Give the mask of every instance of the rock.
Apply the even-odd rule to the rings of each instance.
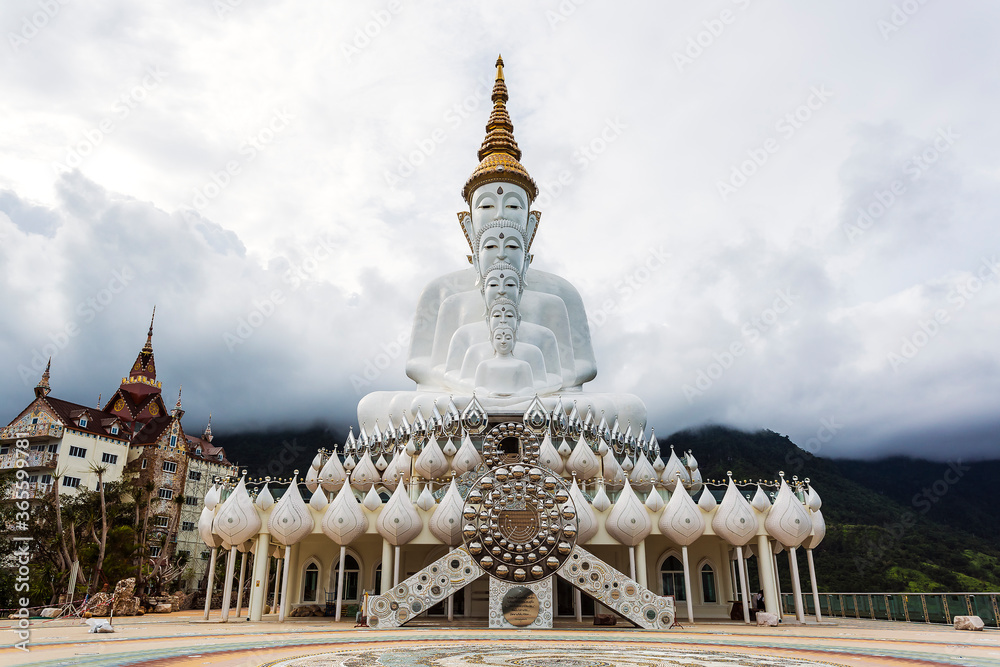
[[[113,596],[113,609],[114,615],[135,615],[137,605],[133,603],[134,592],[135,588],[135,577],[120,580],[117,584]]]
[[[89,611],[95,616],[108,616],[110,613],[110,599],[107,593],[102,592],[98,592],[91,597],[89,601]]]
[[[185,593],[182,591],[177,591],[172,597],[173,599],[174,611],[182,611],[191,609],[193,606],[195,594],[193,593]]]
[[[756,614],[757,626],[769,626],[773,627],[777,626],[779,620],[776,614],[759,611]]]
[[[170,613],[172,610],[172,604],[166,603],[157,603],[151,612],[156,613]]]
[[[982,631],[984,628],[984,621],[978,616],[954,616],[954,630]]]
[[[50,607],[42,610],[41,614],[40,614],[42,618],[57,618],[61,613],[61,609],[57,607]]]
[[[617,617],[611,614],[594,614],[594,625],[601,626],[613,626],[617,624]]]

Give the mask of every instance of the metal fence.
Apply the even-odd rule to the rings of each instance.
[[[988,593],[819,593],[819,600],[821,616],[828,617],[950,624],[955,616],[972,615],[980,616],[986,626],[1000,627],[1000,614],[998,610],[998,592]],[[794,594],[781,594],[783,613],[795,614]],[[815,615],[815,605],[812,595],[802,595],[806,615]]]

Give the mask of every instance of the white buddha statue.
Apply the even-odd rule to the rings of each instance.
[[[474,388],[482,395],[478,374],[481,363],[495,356],[495,330],[502,327],[515,331],[516,341],[509,356],[527,363],[532,372],[532,382],[521,388],[525,391],[485,392],[486,395],[504,396],[521,395],[527,396],[550,394],[558,390],[562,382],[561,375],[548,372],[544,356],[537,346],[520,339],[520,328],[523,324],[518,313],[516,301],[505,297],[497,297],[491,305],[488,315],[488,324],[483,322],[463,327],[470,340],[473,333],[478,333],[478,337],[473,339],[455,346],[454,356],[458,357],[461,351],[460,367],[446,372],[445,377],[448,388],[454,391],[467,393]]]
[[[534,385],[532,368],[528,362],[513,356],[517,331],[505,323],[493,329],[491,336],[491,345],[494,352],[492,357],[478,362],[475,373],[476,390],[478,394],[489,396],[509,396],[533,392]]]
[[[459,213],[459,219],[470,248],[471,267],[442,276],[430,282],[419,298],[405,373],[418,384],[415,392],[376,392],[363,398],[359,405],[359,422],[371,424],[406,415],[411,421],[419,409],[425,415],[448,403],[450,394],[460,410],[471,400],[472,388],[488,411],[526,409],[536,392],[549,410],[563,397],[565,406],[575,404],[582,415],[589,409],[642,430],[646,421],[646,409],[639,398],[625,394],[596,394],[583,391],[583,384],[595,378],[597,370],[585,308],[577,290],[564,278],[533,268],[530,250],[541,215],[529,209],[537,193],[537,186],[519,161],[521,155],[505,105],[508,97],[500,59],[493,94],[494,108],[486,127],[487,135],[478,154],[480,162],[461,192],[470,209]],[[496,329],[485,322],[486,306],[503,299],[515,301],[519,318],[511,351],[496,368],[524,368],[510,360],[527,362],[533,380],[526,384],[520,371],[516,382],[504,375],[503,390],[495,390],[479,383],[494,375],[479,370],[483,362],[500,358],[492,334]],[[512,384],[524,385],[510,391]]]

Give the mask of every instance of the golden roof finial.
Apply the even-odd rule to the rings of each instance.
[[[524,188],[532,200],[537,196],[537,186],[524,167],[519,163],[521,153],[513,134],[513,126],[506,108],[509,97],[504,78],[502,57],[498,56],[496,63],[497,72],[491,98],[494,104],[492,112],[486,125],[486,136],[477,154],[480,164],[467,181],[462,193],[464,199],[468,200],[474,190],[484,184],[497,181],[512,182]]]
[[[151,339],[153,332],[153,324],[155,317],[155,304],[153,308],[149,329],[147,336],[147,340],[142,351],[147,352],[152,352]]]

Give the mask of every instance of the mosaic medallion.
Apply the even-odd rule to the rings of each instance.
[[[576,511],[567,486],[561,477],[554,472],[536,464],[539,446],[536,438],[520,424],[507,423],[497,426],[487,435],[483,453],[488,466],[497,466],[477,479],[470,489],[463,512],[463,538],[467,549],[477,563],[494,578],[505,581],[522,582],[540,581],[549,577],[566,561],[575,546],[577,531]]]

